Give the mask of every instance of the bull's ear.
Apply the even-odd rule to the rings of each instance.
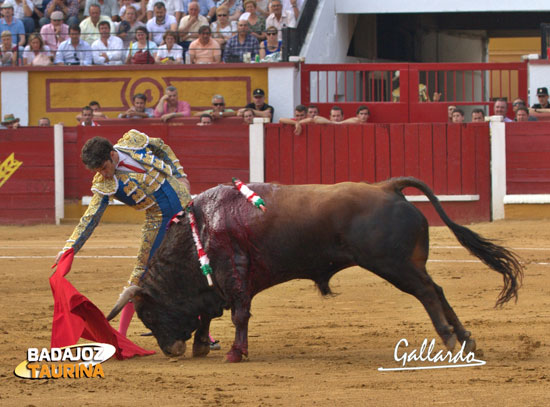
[[[142,288],[138,286],[133,285],[126,288],[121,294],[117,302],[109,314],[106,318],[109,321],[119,314],[126,304],[133,298],[137,295],[142,292]]]

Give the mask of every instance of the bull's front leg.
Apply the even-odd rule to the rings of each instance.
[[[232,321],[236,329],[235,334],[235,340],[230,350],[226,355],[226,362],[241,362],[243,355],[248,357],[248,323],[250,316],[250,302],[245,305],[241,304],[235,305],[231,308],[232,317]]]
[[[210,351],[209,329],[211,320],[204,316],[200,316],[200,324],[194,336],[193,351],[193,357],[203,357],[207,356]]]

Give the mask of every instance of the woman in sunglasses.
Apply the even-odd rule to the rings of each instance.
[[[217,20],[211,24],[212,38],[216,40],[222,48],[226,45],[225,44],[230,38],[236,34],[237,30],[237,25],[235,21],[229,21],[229,10],[226,6],[222,6],[217,8],[216,12]]]
[[[268,55],[281,51],[281,47],[282,41],[278,40],[278,31],[276,27],[270,25],[266,31],[267,39],[260,43],[260,49],[259,53],[262,60]]]

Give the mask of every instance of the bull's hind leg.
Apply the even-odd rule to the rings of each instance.
[[[248,356],[248,323],[250,316],[250,303],[247,305],[237,304],[233,306],[231,310],[232,316],[232,321],[236,328],[235,335],[235,340],[230,350],[226,355],[226,360],[229,362],[239,362],[242,360],[242,356]]]
[[[193,352],[193,357],[203,357],[207,356],[210,351],[209,329],[211,320],[202,315],[200,319],[200,323],[198,328],[194,335]]]
[[[457,334],[461,337],[465,337],[464,329],[446,300],[442,301],[444,298],[442,289],[436,285],[426,271],[424,266],[419,267],[409,262],[404,263],[392,262],[382,267],[376,267],[375,273],[389,282],[402,291],[412,295],[420,301],[423,305],[431,319],[435,329],[445,344],[447,348],[451,350],[455,347],[457,340]],[[451,320],[447,319],[448,315],[452,317]]]

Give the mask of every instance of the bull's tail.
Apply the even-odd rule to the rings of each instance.
[[[501,306],[514,297],[517,302],[518,292],[523,276],[523,266],[520,264],[519,259],[513,252],[486,239],[471,230],[452,221],[447,215],[443,209],[440,202],[429,187],[421,181],[412,177],[402,177],[389,180],[383,188],[392,189],[400,193],[405,187],[413,187],[418,189],[425,194],[441,218],[454,234],[461,245],[468,249],[469,252],[475,256],[492,269],[503,275],[504,286],[497,299],[496,306]]]

